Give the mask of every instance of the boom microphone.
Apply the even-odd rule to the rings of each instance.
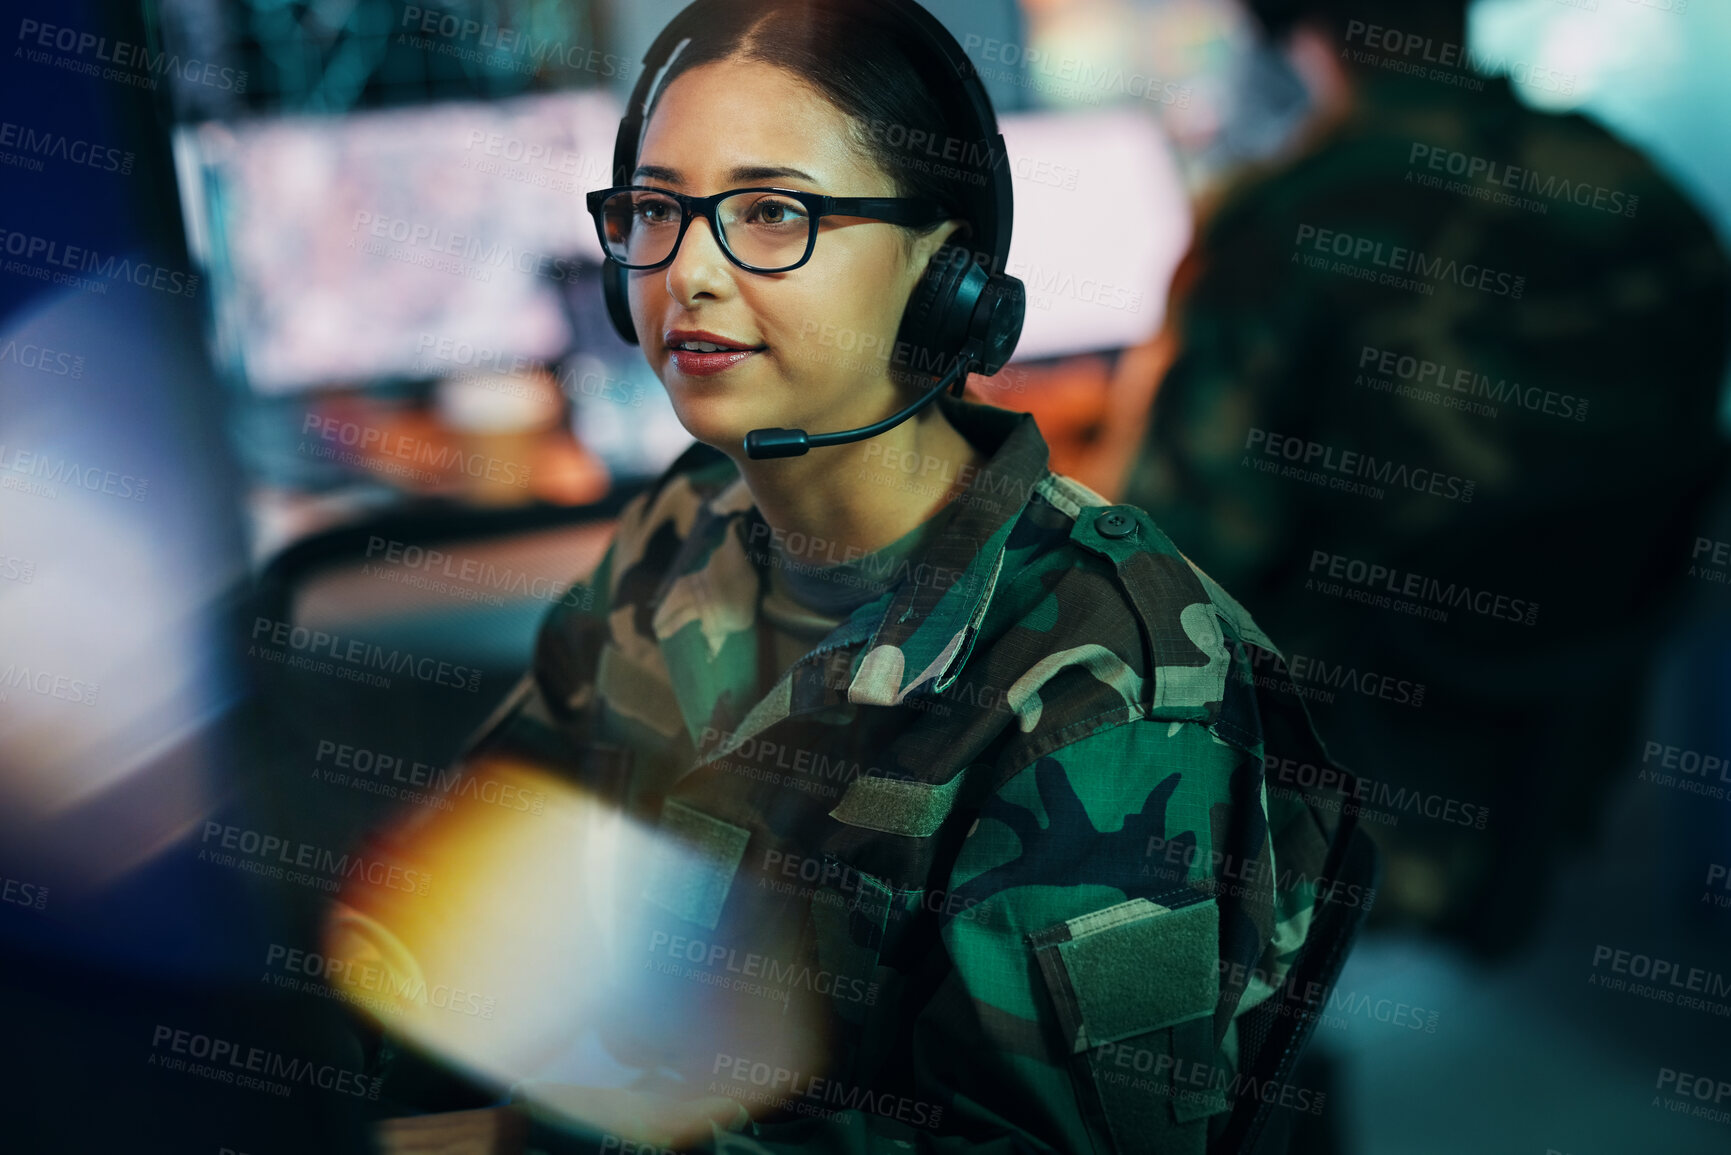
[[[810,448],[849,443],[874,437],[900,424],[934,401],[944,390],[960,380],[969,369],[977,365],[978,342],[970,342],[957,359],[955,364],[927,393],[899,412],[874,424],[843,431],[810,435],[803,429],[767,428],[750,431],[743,440],[747,456],[755,460],[805,455]]]

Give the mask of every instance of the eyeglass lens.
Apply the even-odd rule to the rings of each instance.
[[[773,271],[797,264],[804,255],[814,223],[803,204],[790,197],[758,190],[730,195],[718,203],[714,214],[723,245],[740,261],[758,270]],[[621,264],[638,266],[659,264],[671,255],[680,233],[683,209],[673,197],[652,191],[634,190],[614,193],[602,203],[602,216],[609,255]]]

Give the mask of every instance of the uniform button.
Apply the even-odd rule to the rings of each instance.
[[[1095,528],[1103,537],[1117,539],[1128,537],[1135,534],[1137,525],[1134,519],[1122,512],[1112,511],[1100,515],[1095,522]]]

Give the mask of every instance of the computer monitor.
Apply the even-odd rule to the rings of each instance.
[[[451,369],[438,350],[462,349],[507,358],[554,359],[568,350],[573,335],[558,289],[601,256],[582,195],[608,183],[619,108],[606,92],[584,91],[522,97],[498,102],[454,102],[333,117],[289,117],[192,125],[176,130],[176,154],[190,244],[210,279],[217,359],[255,393],[277,397],[320,387],[443,374]]]
[[[204,124],[180,129],[176,141],[190,244],[210,278],[217,359],[258,396],[285,397],[312,389],[491,368],[522,358],[552,361],[586,345],[572,312],[601,312],[592,272],[601,255],[581,196],[607,183],[620,108],[609,93],[585,90],[484,103],[449,103],[328,118],[302,117]],[[1017,361],[1131,346],[1158,331],[1173,270],[1191,240],[1191,215],[1183,183],[1156,120],[1141,108],[1006,114],[1001,120],[1016,197],[1016,225],[1007,268],[1028,284],[1028,311]]]
[[[1163,321],[1171,278],[1191,241],[1193,222],[1188,195],[1173,154],[1152,112],[1123,106],[1101,110],[1021,113],[1000,117],[1014,189],[1015,223],[1005,271],[1024,280],[1027,292],[1026,320],[1014,359],[1024,361],[1130,347],[1155,335]]]

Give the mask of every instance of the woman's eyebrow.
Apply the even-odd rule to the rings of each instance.
[[[799,169],[783,166],[740,166],[728,171],[727,178],[731,182],[749,182],[782,178],[793,178],[813,184],[819,183],[815,178]],[[679,171],[665,166],[644,164],[637,167],[633,176],[634,180],[650,179],[676,185],[682,183],[683,179]]]

